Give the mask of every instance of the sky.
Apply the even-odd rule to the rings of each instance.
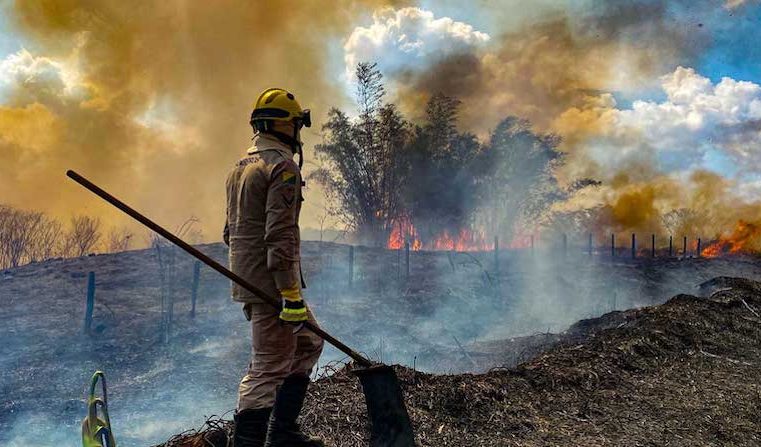
[[[200,219],[206,240],[218,240],[224,208],[224,174],[250,143],[249,108],[260,91],[274,85],[290,88],[315,115],[317,125],[306,134],[307,172],[314,167],[311,147],[320,141],[320,122],[333,105],[352,112],[353,68],[358,61],[377,61],[388,85],[388,98],[414,119],[429,96],[440,91],[464,100],[459,124],[485,139],[500,120],[512,114],[530,120],[537,131],[560,134],[569,162],[557,176],[562,183],[589,176],[613,186],[623,176],[640,187],[667,180],[681,186],[678,201],[694,197],[696,173],[709,172],[736,197],[749,203],[761,199],[761,26],[761,5],[757,0],[699,1],[638,0],[634,1],[480,0],[464,4],[453,0],[392,1],[341,0],[329,11],[318,0],[306,0],[297,4],[232,1],[217,3],[183,0],[155,2],[0,0],[0,203],[45,211],[63,219],[80,212],[98,215],[110,226],[130,225],[127,220],[74,187],[62,175],[68,167],[80,170],[171,228],[196,215]],[[318,185],[308,185],[302,226],[316,226],[327,205]],[[612,186],[568,205],[573,207],[614,200],[623,189]]]

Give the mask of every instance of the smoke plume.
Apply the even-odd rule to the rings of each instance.
[[[172,228],[193,215],[199,217],[209,240],[218,240],[224,212],[224,178],[229,168],[250,144],[251,130],[247,123],[251,105],[261,90],[274,85],[293,90],[304,107],[312,107],[318,114],[345,100],[328,64],[328,42],[344,35],[357,13],[378,6],[372,2],[345,1],[328,9],[319,1],[299,2],[298,6],[260,2],[223,1],[210,4],[180,0],[164,2],[131,2],[41,1],[12,2],[3,9],[12,32],[19,36],[24,48],[1,61],[0,152],[0,202],[20,207],[40,209],[61,216],[84,212],[102,216],[108,223],[121,224],[127,221],[64,178],[65,169],[74,168]],[[315,133],[304,135],[308,146],[315,142]],[[312,208],[305,208],[307,222]]]
[[[700,232],[711,237],[733,228],[738,220],[753,218],[753,194],[746,193],[759,183],[754,176],[760,161],[754,148],[761,144],[758,122],[761,112],[760,85],[726,78],[716,83],[691,68],[711,44],[714,31],[703,23],[714,24],[734,20],[734,14],[742,14],[741,2],[729,2],[725,5],[708,2],[639,1],[594,3],[545,14],[537,20],[488,39],[475,39],[479,30],[457,27],[468,32],[446,35],[433,18],[421,25],[417,8],[400,9],[391,21],[388,13],[375,18],[370,28],[356,28],[349,42],[364,41],[358,37],[372,35],[376,46],[347,45],[351,59],[361,58],[355,53],[374,54],[382,50],[394,62],[383,67],[394,82],[397,102],[411,116],[424,108],[420,105],[434,94],[443,93],[462,100],[459,119],[461,127],[485,136],[508,114],[528,119],[538,131],[555,133],[562,137],[566,163],[554,173],[562,186],[583,178],[600,180],[603,185],[584,188],[555,210],[601,210],[593,225],[612,231],[671,231],[668,214],[687,209],[699,210],[701,224],[696,217],[680,224],[681,230]],[[387,36],[393,36],[417,25],[415,52],[406,65],[396,62],[411,51]],[[651,100],[653,91],[666,97],[661,101]],[[449,47],[440,43],[444,35],[453,43]],[[632,105],[621,106],[622,98]]]
[[[691,187],[690,177],[716,161],[755,168],[761,113],[759,85],[730,79],[712,81],[691,68],[713,40],[711,23],[729,23],[751,9],[752,1],[700,2],[645,0],[633,2],[582,2],[564,7],[536,6],[502,29],[490,30],[417,7],[401,7],[386,1],[344,0],[330,9],[317,1],[299,2],[298,6],[228,1],[207,5],[181,0],[165,2],[101,2],[36,0],[3,4],[9,31],[18,36],[23,47],[0,62],[0,182],[2,203],[51,212],[59,217],[85,212],[98,215],[109,224],[123,224],[126,220],[64,179],[65,169],[77,169],[171,228],[193,215],[200,218],[207,240],[217,240],[223,213],[223,180],[230,165],[244,150],[252,133],[246,123],[251,103],[262,89],[275,85],[292,89],[302,104],[316,110],[316,126],[305,135],[308,158],[319,139],[319,125],[329,107],[348,105],[346,75],[358,61],[376,61],[390,83],[387,90],[406,116],[420,117],[430,96],[440,92],[461,100],[460,126],[485,138],[506,115],[529,119],[538,132],[560,134],[567,163],[555,173],[562,186],[584,177],[602,180],[604,192],[585,191],[565,207],[569,209],[593,196],[611,199],[631,195],[630,187],[654,192],[652,210],[642,219],[611,212],[613,224],[621,228],[649,226],[671,210],[663,207],[662,182],[680,190]],[[746,171],[722,175],[732,193],[755,197],[761,181]],[[305,226],[320,219],[323,193],[312,185],[306,193]],[[510,15],[511,3],[479,2],[495,18]],[[667,100],[638,99],[643,91],[666,94]],[[735,104],[740,113],[712,105],[724,102]],[[334,52],[342,43],[344,67]],[[699,195],[699,191],[683,190],[681,196]],[[614,201],[595,204],[616,209]]]

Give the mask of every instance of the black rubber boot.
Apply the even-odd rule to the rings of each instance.
[[[277,393],[271,420],[270,420],[265,447],[324,447],[324,443],[319,439],[310,437],[302,433],[296,421],[302,408],[309,382],[309,378],[305,376],[288,376]]]
[[[265,443],[269,420],[272,412],[272,408],[266,408],[264,409],[249,409],[236,413],[234,416],[235,425],[233,437],[233,447],[263,447]]]

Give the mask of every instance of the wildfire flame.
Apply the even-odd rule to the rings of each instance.
[[[404,247],[406,242],[410,241],[410,249],[416,251],[422,249],[422,243],[419,238],[415,229],[409,219],[405,218],[401,218],[394,223],[387,244],[387,248],[396,250]]]
[[[494,248],[491,244],[486,243],[483,232],[463,229],[456,235],[452,236],[446,231],[437,237],[426,247],[435,250],[475,251],[484,251]]]
[[[418,232],[408,218],[403,218],[397,220],[393,226],[387,242],[387,248],[392,249],[400,249],[404,247],[405,242],[409,241],[411,250],[418,251],[423,249],[434,250],[479,251],[489,250],[493,248],[486,240],[485,236],[485,232],[462,229],[456,234],[451,234],[447,231],[444,231],[430,241],[423,242]]]
[[[410,249],[415,251],[424,250],[459,251],[466,252],[494,250],[494,243],[488,236],[485,230],[462,229],[453,234],[446,230],[430,240],[424,242],[409,218],[401,218],[396,221],[393,226],[387,242],[387,248],[395,250],[404,248],[406,242],[410,242]],[[531,234],[518,234],[507,247],[513,249],[531,247]]]
[[[745,252],[758,252],[761,247],[761,227],[757,224],[740,220],[731,235],[722,235],[719,240],[711,244],[701,251],[701,255],[705,257],[716,257],[725,254],[733,254]]]

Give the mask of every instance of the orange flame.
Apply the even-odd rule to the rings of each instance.
[[[419,233],[409,217],[403,217],[396,220],[393,225],[386,244],[387,248],[394,250],[405,248],[405,242],[410,242],[410,250],[458,251],[465,252],[488,251],[494,250],[494,239],[487,237],[487,231],[480,229],[472,229],[464,228],[455,233],[445,230],[430,240],[423,241]],[[526,249],[531,248],[536,239],[534,233],[526,231],[517,231],[510,243],[505,246],[500,244],[502,248],[513,249]]]
[[[413,225],[408,218],[399,218],[392,226],[392,230],[389,236],[386,248],[395,250],[403,248],[406,242],[410,241],[410,249],[416,251],[422,249],[422,244]]]
[[[724,235],[720,236],[719,240],[711,244],[701,251],[701,255],[705,257],[716,257],[725,254],[732,254],[758,252],[761,247],[761,227],[757,224],[740,220],[731,235]]]
[[[466,229],[461,229],[457,235],[452,236],[446,231],[434,239],[431,243],[426,245],[426,247],[435,250],[475,251],[483,251],[493,249],[492,245],[486,242],[483,231],[473,231]]]
[[[424,249],[435,250],[476,251],[482,251],[494,249],[487,241],[484,231],[473,231],[466,229],[462,229],[458,233],[453,235],[446,231],[435,237],[429,242],[423,242],[414,226],[409,218],[400,218],[395,222],[393,226],[387,242],[387,248],[392,249],[399,249],[404,248],[405,242],[410,242],[410,249],[416,251]]]

